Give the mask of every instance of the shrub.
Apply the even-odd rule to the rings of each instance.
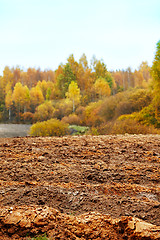
[[[106,124],[102,124],[97,130],[99,134],[103,135],[114,134],[126,134],[124,133],[133,134],[160,134],[160,130],[157,129],[152,126],[148,126],[141,124],[137,121],[135,119],[127,118],[127,116],[126,114],[124,118],[120,117],[118,120],[114,121],[111,121]],[[129,114],[128,116],[130,116]]]
[[[112,128],[114,124],[114,121],[110,121],[109,123],[108,121],[106,125],[105,123],[100,125],[97,129],[97,130],[100,136],[101,135],[111,134]]]
[[[111,130],[111,134],[126,134],[124,133],[133,134],[157,134],[159,133],[157,129],[156,129],[152,126],[148,126],[140,124],[140,123],[133,119],[122,119],[124,120],[119,120],[115,121],[115,122]]]
[[[94,135],[95,136],[99,135],[99,132],[97,128],[93,127],[86,133],[89,135]]]
[[[150,104],[152,99],[151,93],[149,91],[142,89],[132,89],[115,95],[105,99],[101,106],[100,111],[100,115],[107,121],[109,121],[115,119],[124,114],[130,114],[133,112],[137,112],[139,111]]]
[[[75,114],[71,114],[68,116],[66,116],[62,118],[62,121],[69,124],[80,125],[81,124],[81,120],[80,117]]]
[[[111,96],[107,98],[103,101],[101,106],[100,109],[99,114],[100,112],[100,116],[102,116],[105,121],[109,121],[115,118],[115,115],[116,109],[120,102],[122,102],[125,96],[124,93],[119,93],[113,96]]]
[[[30,129],[30,135],[33,136],[62,136],[68,134],[68,124],[65,123],[59,120],[55,119],[51,119],[43,122],[38,122],[32,125]]]
[[[103,118],[99,115],[99,111],[102,103],[102,101],[97,101],[99,102],[93,102],[88,105],[85,109],[84,114],[84,121],[85,125],[90,126],[96,127],[100,125],[104,122]]]
[[[155,114],[155,108],[153,104],[150,104],[149,106],[142,109],[139,113],[135,114],[135,119],[143,124],[149,125],[153,125],[158,128],[160,128],[160,123],[156,117]]]
[[[82,135],[86,133],[89,129],[89,127],[84,126],[70,125],[69,128],[71,134],[74,135]]]
[[[160,123],[156,117],[155,110],[155,108],[153,104],[150,104],[150,105],[144,108],[139,112],[135,112],[131,114],[125,115],[120,116],[118,119],[121,120],[129,119],[133,119],[140,123],[140,124],[149,126],[153,125],[156,128],[160,128]]]

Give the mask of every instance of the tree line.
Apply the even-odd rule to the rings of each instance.
[[[29,68],[25,71],[19,67],[13,68],[5,67],[2,76],[0,76],[0,121],[5,122],[9,121],[16,122],[25,122],[42,121],[52,117],[60,119],[67,117],[71,114],[76,114],[76,109],[80,112],[91,105],[96,105],[97,101],[102,101],[106,98],[131,89],[136,88],[147,89],[152,82],[151,71],[151,67],[148,66],[147,62],[142,62],[138,69],[132,72],[131,67],[124,70],[108,71],[106,65],[103,60],[99,60],[93,57],[89,63],[84,53],[78,61],[76,61],[72,53],[68,58],[66,63],[59,65],[55,71],[51,70],[43,70],[33,68]]]

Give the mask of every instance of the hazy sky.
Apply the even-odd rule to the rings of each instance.
[[[126,69],[129,65],[133,70],[139,66],[142,61],[148,61],[150,66],[153,60],[156,48],[156,44],[160,38],[160,0],[68,0],[0,0],[0,75],[6,65],[12,67],[18,65],[25,68],[34,67],[43,69],[47,68],[55,70],[60,63],[66,63],[66,59],[73,53],[77,62],[83,53],[85,53],[89,62],[94,54],[97,59],[103,59],[109,70]]]

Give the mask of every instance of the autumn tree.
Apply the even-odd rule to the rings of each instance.
[[[72,101],[73,105],[73,112],[75,111],[75,107],[80,101],[81,96],[80,93],[80,89],[78,87],[77,83],[73,81],[72,81],[69,86],[68,91],[66,94],[67,98],[68,98]]]
[[[4,100],[4,94],[3,87],[2,76],[0,76],[0,106],[3,104]]]
[[[24,114],[30,107],[30,92],[28,87],[27,86],[26,84],[23,88],[24,98]]]
[[[84,53],[79,60],[79,65],[77,75],[77,81],[78,85],[80,88],[82,92],[83,94],[83,92],[89,90],[87,89],[91,90],[91,88],[94,82],[94,76],[92,72],[92,69],[88,67],[88,62],[86,57]]]
[[[5,105],[9,113],[9,120],[11,120],[11,109],[13,102],[12,98],[12,94],[11,83],[8,83],[6,87],[5,103]]]
[[[126,70],[127,74],[127,81],[128,85],[127,83],[128,87],[129,88],[134,87],[135,86],[133,74],[130,67],[129,66]]]
[[[13,73],[9,67],[7,66],[6,66],[3,71],[3,75],[1,79],[1,84],[3,99],[5,96],[5,89],[8,83],[12,85],[13,85],[14,77]]]
[[[23,85],[27,85],[29,87],[28,75],[27,72],[21,71],[20,76],[20,81],[22,84]]]
[[[14,68],[13,69],[14,83],[14,85],[18,82],[20,81],[21,70],[20,67],[16,66],[18,67]]]
[[[43,81],[38,81],[37,85],[36,86],[40,88],[42,92],[44,99],[46,98],[47,88],[48,88],[47,83],[44,79]]]
[[[54,113],[55,109],[52,104],[51,101],[47,101],[43,103],[36,108],[36,111],[34,115],[34,119],[37,121],[44,121],[50,119],[54,117]]]
[[[41,87],[36,86],[36,87],[31,88],[30,93],[31,108],[32,112],[34,112],[36,107],[44,102],[44,99],[43,94],[40,88]]]
[[[97,79],[94,85],[96,93],[98,94],[100,99],[103,97],[109,96],[111,94],[111,90],[109,86],[109,85],[105,79],[105,78],[104,78],[101,77]]]
[[[145,81],[148,82],[149,81],[151,77],[150,73],[151,69],[150,66],[149,66],[147,61],[144,61],[140,64],[139,69],[139,70],[142,74]]]
[[[57,79],[60,74],[63,74],[63,70],[64,66],[62,64],[57,67],[59,68],[55,70],[55,82],[57,82]]]
[[[73,54],[71,54],[67,60],[70,66],[75,77],[77,77],[77,74],[79,66],[77,61],[75,59]]]
[[[106,77],[107,69],[107,68],[104,62],[99,60],[96,60],[96,63],[94,68],[95,72],[95,78],[98,79],[100,77],[105,78]]]
[[[88,68],[89,68],[87,58],[85,54],[82,54],[82,55],[79,60],[79,64],[81,64],[85,72]]]
[[[55,72],[51,70],[45,70],[42,74],[43,77],[41,78],[47,81],[49,81],[55,83]]]
[[[36,79],[37,81],[36,76],[36,69],[32,68],[28,68],[27,70],[28,82],[27,86],[30,88],[34,87],[36,84],[37,83]]]
[[[23,86],[19,81],[15,86],[13,92],[12,98],[14,102],[16,108],[18,112],[18,118],[20,121],[20,111],[25,112],[28,106],[29,106],[30,100],[29,90],[27,86]]]
[[[108,82],[110,89],[113,89],[115,84],[114,80],[110,72],[107,71],[107,69],[106,65],[102,60],[98,60],[95,58],[93,58],[92,61],[94,72],[95,77],[95,81],[100,78],[103,78]]]
[[[143,75],[144,74],[140,71],[135,70],[134,72],[134,76],[135,86],[138,87],[142,87],[143,85],[144,80]]]
[[[55,88],[55,84],[53,82],[49,81],[42,80],[44,81],[38,81],[37,85],[36,86],[40,88],[43,94],[44,99],[48,100],[53,99],[54,95]]]
[[[91,68],[89,68],[87,59],[85,54],[83,54],[79,60],[79,66],[77,74],[77,82],[79,87],[81,91],[82,96],[81,101],[83,105],[87,105],[88,103],[92,101],[93,95],[93,85],[95,80],[95,76]]]

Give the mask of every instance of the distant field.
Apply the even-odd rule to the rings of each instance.
[[[0,124],[0,138],[9,137],[15,137],[20,136],[18,137],[23,137],[27,136],[31,125],[21,124]]]

